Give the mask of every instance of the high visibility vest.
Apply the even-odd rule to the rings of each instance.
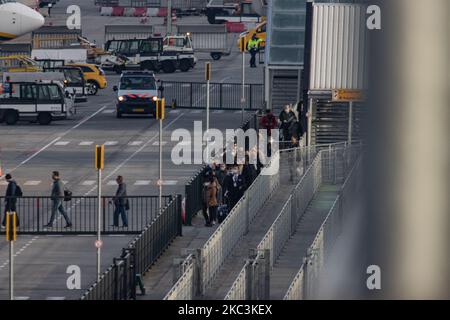
[[[255,40],[251,39],[249,42],[249,46],[248,44],[249,49],[258,48],[260,47],[260,43],[262,42],[262,39],[259,39],[259,38]]]

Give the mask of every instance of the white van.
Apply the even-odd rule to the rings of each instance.
[[[73,110],[73,100],[67,97],[62,86],[59,82],[47,81],[41,81],[37,82],[6,82],[0,85],[0,122],[4,122],[9,125],[14,125],[20,120],[36,121],[42,125],[47,125],[56,120],[66,119],[69,111]]]

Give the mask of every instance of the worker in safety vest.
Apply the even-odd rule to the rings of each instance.
[[[247,46],[249,51],[251,55],[250,66],[252,68],[256,68],[256,53],[260,50],[262,39],[257,38],[256,34],[255,34],[251,37],[253,38],[249,41]]]

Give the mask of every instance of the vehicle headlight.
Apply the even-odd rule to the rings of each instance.
[[[123,96],[119,96],[118,98],[119,102],[121,102],[125,101],[126,98]]]

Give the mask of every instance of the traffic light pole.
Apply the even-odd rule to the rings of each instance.
[[[102,191],[101,183],[102,179],[102,169],[98,169],[98,221],[97,240],[96,244],[97,250],[97,280],[98,282],[100,280],[101,272],[101,226],[102,221],[101,217],[102,207],[101,199]]]
[[[9,241],[9,255],[10,269],[9,267],[10,275],[9,287],[10,291],[10,300],[14,300],[14,241]]]
[[[245,99],[245,50],[242,50],[242,95],[241,99],[242,117],[242,123],[244,123],[245,117],[244,113]]]
[[[163,132],[163,120],[159,118],[159,207],[161,212],[163,208],[162,201],[162,186],[163,182],[162,171],[162,165],[163,157],[162,158],[163,151],[162,144],[163,136],[162,138]]]

